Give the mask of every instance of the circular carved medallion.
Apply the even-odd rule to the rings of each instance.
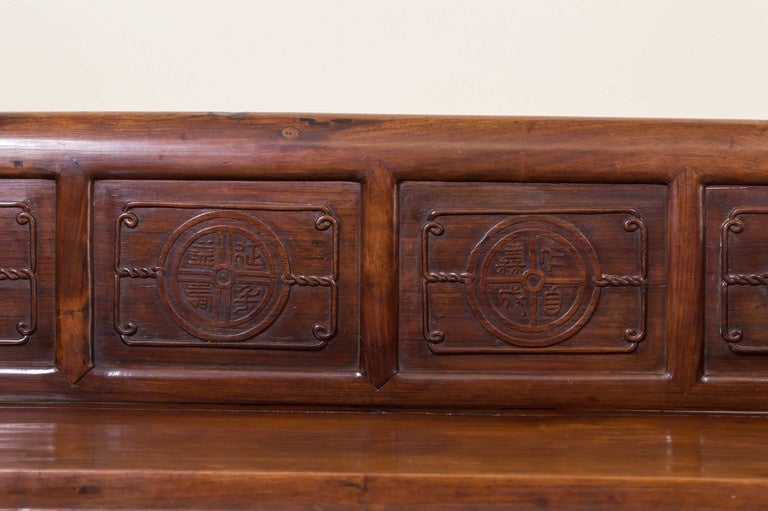
[[[541,347],[553,345],[571,336],[587,322],[595,308],[600,290],[591,285],[592,276],[600,276],[599,264],[594,250],[585,236],[572,225],[553,217],[526,215],[498,224],[472,251],[468,271],[477,277],[467,284],[471,308],[486,329],[495,336],[511,344],[526,347]]]
[[[193,335],[208,341],[240,341],[250,338],[267,328],[283,310],[290,289],[280,283],[280,276],[290,274],[286,252],[277,237],[266,224],[246,214],[235,212],[215,212],[200,215],[184,223],[171,235],[161,251],[159,265],[164,269],[158,279],[158,289],[162,303],[178,325]]]

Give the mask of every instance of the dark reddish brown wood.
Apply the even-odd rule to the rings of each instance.
[[[363,241],[361,257],[362,288],[360,297],[361,319],[361,369],[364,376],[378,389],[397,371],[398,331],[398,300],[397,229],[396,208],[397,198],[395,180],[387,168],[379,162],[364,177],[362,192],[363,205],[362,216]]]
[[[4,461],[0,487],[0,499],[8,507],[135,508],[388,509],[724,509],[764,509],[768,502],[768,449],[765,444],[766,424],[764,416],[643,415],[639,416],[564,416],[560,415],[484,416],[401,414],[343,414],[265,413],[219,409],[102,408],[72,405],[52,407],[0,407],[0,455]]]
[[[732,208],[758,205],[768,180],[768,140],[765,122],[567,119],[184,114],[7,114],[0,116],[0,177],[7,202],[29,201],[38,210],[38,324],[29,346],[0,346],[0,398],[9,399],[282,404],[295,406],[455,408],[764,410],[768,405],[768,386],[761,347],[765,232],[728,233],[727,248],[734,272],[713,270],[723,255],[719,243]],[[6,278],[0,299],[12,304],[0,317],[0,328],[18,323],[23,285]],[[16,223],[7,241],[15,269],[30,244],[21,238],[27,225]],[[752,329],[744,343],[726,339],[719,331],[726,322]],[[219,248],[203,276],[190,271],[192,261],[205,259],[209,241]],[[55,230],[51,226],[49,189],[55,181]],[[56,374],[45,354],[55,340]],[[45,249],[56,273],[43,265]]]
[[[100,368],[130,364],[149,366],[174,362],[180,370],[191,371],[226,364],[230,369],[259,366],[292,371],[305,366],[313,371],[354,375],[358,369],[359,312],[353,307],[339,307],[359,300],[360,196],[358,183],[221,182],[216,184],[186,181],[164,182],[106,180],[95,184],[95,356]]]
[[[92,325],[90,288],[91,284],[90,234],[91,182],[87,177],[74,155],[63,165],[57,178],[56,211],[56,292],[56,330],[57,334],[56,353],[56,365],[70,383],[77,382],[92,366]]]
[[[666,332],[668,347],[668,369],[671,378],[686,392],[702,377],[703,316],[704,298],[702,271],[704,255],[702,214],[703,208],[703,186],[701,182],[701,171],[695,167],[687,167],[679,173],[670,185],[670,196],[668,205],[669,239],[676,241],[668,244],[667,251],[668,266],[667,281],[667,316],[669,320]]]
[[[0,124],[0,401],[66,401],[59,406],[0,407],[0,502],[13,507],[260,507],[268,509],[661,509],[764,509],[766,505],[765,416],[721,413],[768,410],[768,124],[760,121],[708,121],[223,114],[2,114]],[[698,415],[642,415],[637,410],[705,411]],[[598,416],[540,415],[545,408],[571,413],[601,410]],[[372,410],[433,412],[429,414],[363,414]],[[124,403],[108,409],[78,401]],[[241,405],[283,412],[259,413]]]
[[[0,194],[0,223],[3,234],[3,249],[0,253],[0,288],[4,297],[3,306],[0,312],[0,346],[7,347],[6,361],[50,363],[53,346],[53,316],[51,309],[53,294],[51,287],[41,288],[40,282],[51,281],[53,266],[52,238],[53,234],[53,202],[54,194],[53,185],[50,181],[36,180],[7,180]]]
[[[768,260],[763,249],[768,231],[765,187],[729,187],[715,186],[707,189],[707,269],[707,290],[705,368],[704,377],[763,380],[768,376],[765,372],[765,361],[768,354],[768,340],[765,315],[760,312],[765,302],[765,291]]]
[[[629,186],[405,183],[401,188],[402,213],[401,306],[402,371],[425,371],[449,374],[477,374],[504,371],[509,379],[526,377],[537,371],[556,371],[563,374],[611,373],[616,378],[624,372],[630,381],[639,373],[664,374],[663,303],[666,187],[660,186]],[[421,269],[412,263],[421,260]]]

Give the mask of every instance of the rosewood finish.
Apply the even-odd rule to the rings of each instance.
[[[768,122],[208,114],[1,114],[0,119],[0,363],[0,502],[10,507],[116,507],[305,509],[765,509],[768,484],[765,443],[768,379]]]
[[[459,510],[567,510],[720,509],[761,510],[768,506],[768,452],[765,417],[684,415],[594,416],[537,415],[495,416],[420,414],[323,414],[131,406],[87,406],[73,404],[53,406],[0,407],[0,456],[4,460],[0,484],[0,497],[5,508],[68,508],[364,510]]]
[[[434,410],[606,409],[762,411],[768,406],[768,249],[768,187],[768,123],[638,120],[186,114],[2,114],[0,126],[0,400],[209,403]]]

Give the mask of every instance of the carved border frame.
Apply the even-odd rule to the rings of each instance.
[[[449,354],[488,354],[503,353],[526,354],[617,354],[633,352],[646,335],[647,313],[647,269],[648,265],[647,228],[638,211],[634,209],[567,209],[561,210],[531,209],[527,210],[436,210],[431,212],[421,230],[422,292],[422,333],[431,352],[438,355]],[[441,236],[445,233],[445,226],[436,220],[442,216],[496,216],[549,215],[553,216],[570,215],[595,215],[599,214],[625,214],[630,216],[623,223],[624,230],[630,233],[638,232],[640,239],[639,257],[640,263],[640,275],[624,275],[602,274],[599,279],[593,276],[592,283],[596,288],[611,287],[637,287],[639,291],[640,319],[638,327],[629,327],[624,330],[622,337],[626,342],[624,346],[613,348],[565,348],[560,346],[567,338],[552,346],[538,347],[521,347],[517,346],[499,347],[448,348],[441,345],[445,337],[445,332],[432,328],[429,313],[429,284],[461,283],[466,285],[472,282],[475,276],[467,272],[458,273],[452,272],[430,271],[428,235]]]
[[[301,205],[261,204],[254,205],[236,204],[229,205],[202,203],[129,202],[123,206],[123,212],[115,219],[114,260],[114,298],[113,319],[114,327],[123,343],[129,346],[182,347],[230,348],[249,349],[265,349],[299,351],[310,351],[323,349],[336,334],[338,321],[338,290],[337,286],[339,262],[339,224],[328,206]],[[280,276],[280,283],[287,286],[326,287],[330,289],[330,306],[328,324],[316,323],[313,328],[313,336],[319,341],[313,344],[298,345],[247,341],[230,342],[204,341],[192,341],[169,339],[137,340],[131,338],[137,331],[137,325],[131,321],[122,321],[120,314],[121,282],[123,278],[156,278],[165,269],[159,266],[127,267],[120,265],[120,254],[122,239],[122,227],[135,228],[139,223],[139,217],[133,210],[142,208],[197,209],[203,210],[210,209],[221,211],[319,212],[319,216],[315,219],[314,226],[317,230],[323,231],[331,229],[332,245],[332,270],[330,275],[311,275],[297,274],[292,271]]]
[[[29,265],[24,268],[10,268],[0,267],[0,280],[9,280],[13,281],[24,280],[29,281],[29,312],[29,321],[21,320],[16,324],[16,330],[22,336],[18,339],[6,338],[0,339],[0,345],[22,345],[27,343],[37,327],[37,295],[38,291],[37,280],[37,242],[36,219],[27,203],[23,202],[0,202],[0,208],[17,208],[22,211],[16,216],[16,222],[21,225],[29,225]]]
[[[720,317],[720,335],[728,344],[729,349],[736,354],[747,355],[761,355],[768,354],[768,346],[743,346],[739,343],[745,338],[742,328],[731,328],[729,324],[729,316],[728,312],[729,302],[729,287],[734,285],[743,286],[768,286],[768,271],[760,273],[732,273],[729,268],[729,233],[739,234],[745,229],[744,221],[738,216],[745,214],[768,214],[768,208],[742,208],[738,207],[731,210],[727,218],[721,226],[720,247],[721,281],[720,285],[721,305]]]

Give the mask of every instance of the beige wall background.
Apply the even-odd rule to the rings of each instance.
[[[543,115],[565,115],[768,119],[768,0],[682,0],[418,1],[328,1],[58,0],[0,0],[0,111],[158,110]]]

